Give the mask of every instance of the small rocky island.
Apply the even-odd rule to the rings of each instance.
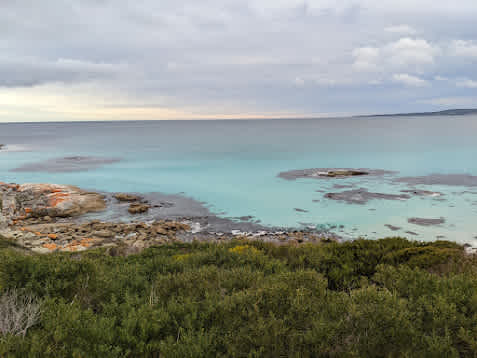
[[[333,178],[345,178],[361,176],[382,176],[396,173],[392,171],[383,170],[379,169],[367,169],[361,168],[357,169],[345,168],[313,168],[309,169],[293,170],[279,173],[278,177],[288,180],[294,180],[304,178],[322,179]]]

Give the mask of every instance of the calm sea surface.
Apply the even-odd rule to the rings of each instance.
[[[436,174],[464,174],[477,175],[477,116],[394,117],[329,119],[248,120],[226,121],[156,121],[10,124],[0,124],[0,143],[7,144],[7,150],[0,151],[0,182],[48,182],[72,184],[85,188],[105,191],[179,193],[206,203],[212,212],[224,217],[253,216],[265,225],[295,227],[306,225],[343,226],[338,233],[346,237],[366,236],[371,238],[401,235],[422,240],[435,240],[438,235],[459,242],[477,244],[477,187],[457,185],[416,185],[411,188],[437,191],[445,195],[438,198],[415,196],[408,200],[372,200],[365,204],[351,204],[324,198],[325,193],[348,190],[333,185],[350,185],[379,193],[398,194],[412,187],[407,183],[396,183],[390,178],[360,178],[325,180],[303,179],[288,181],[277,177],[277,173],[295,169],[318,168],[371,168],[397,171],[396,177]],[[70,172],[28,170],[14,171],[18,167],[69,156],[85,156],[120,159],[120,161],[87,170]],[[437,226],[424,226],[407,223],[412,218],[444,218],[446,222]],[[401,228],[393,232],[386,224]]]

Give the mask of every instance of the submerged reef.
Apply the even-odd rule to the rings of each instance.
[[[390,194],[371,192],[364,188],[358,188],[360,189],[349,190],[341,192],[333,193],[328,193],[324,195],[325,198],[333,200],[343,201],[349,204],[358,204],[362,205],[367,203],[371,200],[375,199],[392,200],[406,200],[410,198],[410,196],[406,194]]]
[[[28,163],[11,170],[15,172],[49,172],[53,173],[66,172],[76,172],[96,169],[105,165],[111,164],[121,161],[117,158],[107,158],[84,156],[74,156],[68,157],[56,158],[34,163]]]
[[[477,176],[466,174],[431,174],[426,176],[406,177],[396,178],[392,181],[399,183],[403,183],[411,185],[435,185],[454,186],[477,187]]]
[[[444,223],[445,223],[445,219],[441,217],[442,218],[417,218],[413,217],[415,218],[409,218],[408,221],[409,223],[422,226],[431,226],[440,225]]]

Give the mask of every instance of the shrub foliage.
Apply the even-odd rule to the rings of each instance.
[[[238,241],[222,244],[179,244],[150,248],[137,255],[112,257],[106,249],[76,254],[28,255],[5,245],[0,250],[0,297],[21,291],[41,304],[41,317],[23,334],[0,333],[0,357],[324,357],[476,357],[477,348],[477,261],[464,255],[462,247],[449,242],[421,243],[398,238],[374,241],[358,240],[352,242],[297,246],[278,246],[261,242]]]

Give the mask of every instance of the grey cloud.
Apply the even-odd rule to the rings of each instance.
[[[411,110],[427,109],[433,98],[454,98],[469,95],[469,87],[455,87],[456,80],[433,81],[436,76],[458,79],[472,79],[476,64],[470,55],[474,53],[477,34],[474,22],[477,15],[477,2],[463,0],[457,5],[449,2],[372,0],[314,1],[292,0],[212,0],[156,1],[96,0],[74,1],[52,0],[45,2],[30,0],[3,0],[0,19],[0,86],[31,86],[54,82],[71,83],[92,81],[116,88],[131,97],[131,101],[180,107],[193,106],[216,108],[227,105],[274,112],[282,110],[313,113],[330,112],[373,112],[407,108]],[[433,86],[418,86],[403,88],[398,84],[418,79],[431,82]],[[415,98],[425,98],[427,102],[419,102]]]
[[[0,60],[0,87],[19,87],[40,85],[46,83],[57,82],[68,83],[111,78],[120,72],[123,66],[119,65],[99,63],[94,63],[76,60],[64,59],[59,59],[53,62],[49,62],[30,58],[18,58],[6,59],[4,58]]]

